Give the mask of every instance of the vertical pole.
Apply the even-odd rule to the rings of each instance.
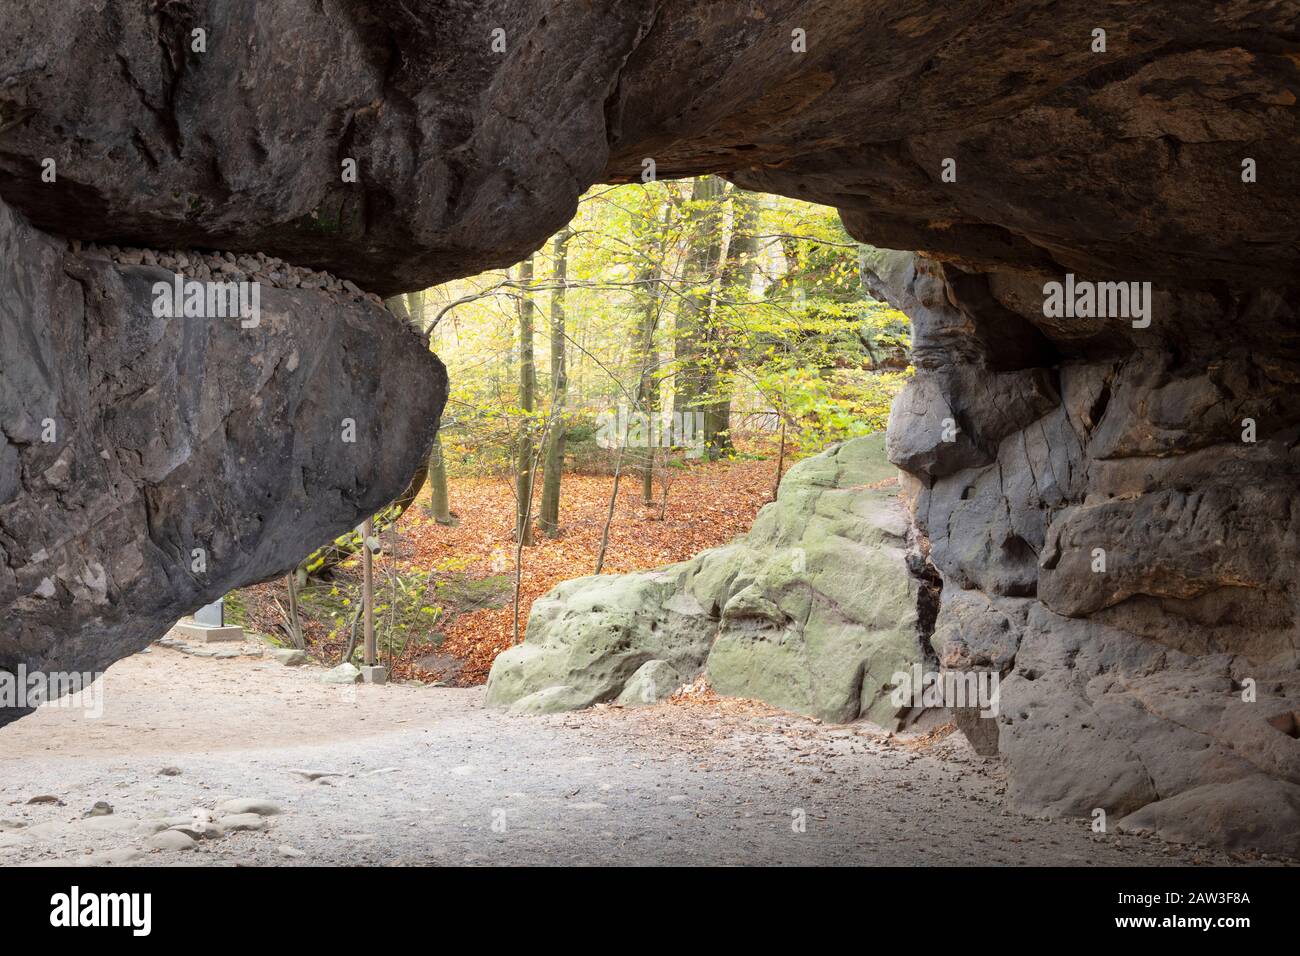
[[[362,527],[363,545],[363,592],[364,636],[364,658],[366,666],[373,666],[377,664],[373,611],[374,607],[373,594],[373,553],[370,545],[373,534],[373,518],[367,518]]]

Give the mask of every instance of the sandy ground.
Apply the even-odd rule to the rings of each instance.
[[[103,716],[48,706],[0,731],[0,864],[98,863],[243,865],[352,864],[1063,864],[1068,865],[1229,864],[1232,858],[1214,851],[1172,847],[1137,836],[1093,834],[1084,822],[1034,820],[1003,810],[1001,767],[976,757],[960,736],[890,737],[864,726],[830,727],[747,703],[703,701],[624,711],[613,707],[550,717],[512,716],[482,708],[482,689],[325,685],[317,668],[288,668],[266,659],[203,660],[158,646],[114,666],[105,677]],[[264,830],[204,839],[187,851],[146,849],[162,818],[184,817],[228,798],[258,798],[280,805]],[[98,800],[113,806],[112,815],[82,818]],[[62,802],[28,803],[35,796]]]

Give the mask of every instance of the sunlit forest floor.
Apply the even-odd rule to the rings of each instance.
[[[441,526],[427,515],[428,490],[381,541],[384,551],[375,558],[376,624],[382,658],[395,678],[469,686],[484,682],[496,656],[514,643],[515,495],[508,478],[451,478],[448,489],[456,526]],[[623,475],[602,572],[619,573],[652,568],[685,559],[747,531],[760,508],[770,500],[776,472],[776,449],[744,442],[739,457],[715,462],[695,462],[673,471],[661,520],[662,486],[656,479],[654,505],[642,505],[640,475]],[[563,478],[560,535],[551,539],[537,531],[535,545],[523,549],[519,609],[521,637],[533,601],[560,582],[594,573],[613,483],[611,475],[568,475]],[[360,590],[360,561],[354,557],[336,570],[331,581],[310,583],[302,592],[303,626],[309,653],[331,667],[342,659]],[[247,588],[226,600],[231,621],[283,642],[287,587],[283,580]]]

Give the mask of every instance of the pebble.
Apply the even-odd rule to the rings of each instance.
[[[268,800],[253,798],[238,798],[224,801],[218,804],[216,809],[219,816],[229,815],[252,814],[263,816],[269,816],[281,813],[281,809],[278,804]]]
[[[194,840],[205,840],[218,839],[224,836],[224,830],[216,824],[207,822],[199,823],[192,822],[171,827],[165,832],[175,832],[184,834]]]
[[[256,831],[264,829],[267,825],[265,818],[255,813],[241,813],[223,816],[218,819],[217,825],[227,832]]]
[[[291,667],[303,665],[309,663],[310,657],[306,651],[292,648],[278,648],[271,651],[271,656],[282,665]]]
[[[155,834],[146,841],[146,848],[166,851],[182,851],[193,850],[196,845],[196,841],[186,834],[176,829],[168,829]]]
[[[120,847],[89,854],[75,861],[77,865],[94,866],[113,866],[128,865],[144,858],[144,854],[140,851],[129,847]]]
[[[342,772],[292,768],[289,772],[303,777],[309,781],[314,781],[328,777],[341,777],[346,775]]]

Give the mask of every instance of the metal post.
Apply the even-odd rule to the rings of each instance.
[[[375,641],[373,613],[374,609],[373,592],[373,554],[371,548],[371,541],[373,534],[373,518],[367,518],[362,527],[363,545],[363,594],[364,634],[364,663],[372,667],[377,664],[377,651]]]

